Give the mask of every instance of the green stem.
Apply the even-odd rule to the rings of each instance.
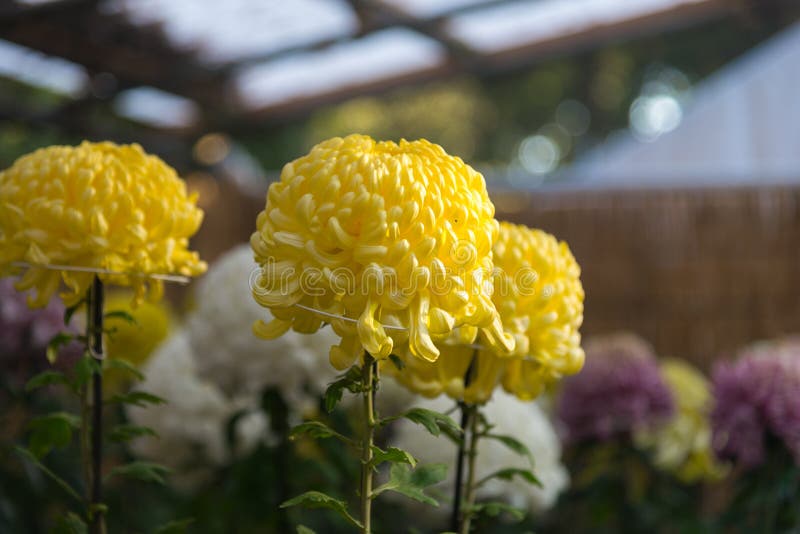
[[[84,482],[87,494],[92,486],[92,473],[90,455],[91,455],[90,436],[91,406],[89,400],[89,391],[87,386],[83,385],[80,390],[81,404],[80,448]]]
[[[97,364],[97,369],[92,373],[91,440],[91,483],[89,497],[89,515],[91,519],[91,534],[106,534],[106,529],[104,513],[100,508],[102,501],[102,435],[103,431],[102,418],[103,403],[102,384],[103,339],[104,299],[104,287],[99,278],[95,276],[88,304],[90,318],[87,339],[90,346],[90,352]]]
[[[479,418],[477,416],[477,406],[468,404],[467,408],[470,414],[469,419],[469,444],[466,453],[468,460],[467,478],[465,488],[465,496],[459,534],[468,534],[470,530],[471,522],[473,514],[471,510],[475,502],[477,485],[475,483],[475,465],[477,454],[477,446],[479,438],[479,434],[477,424]],[[464,438],[466,441],[467,437],[465,434]]]
[[[451,517],[450,530],[454,532],[458,530],[462,517],[462,497],[464,482],[464,462],[466,454],[467,437],[469,429],[471,425],[471,418],[475,416],[470,405],[463,401],[459,401],[458,406],[461,411],[461,420],[460,425],[462,432],[461,438],[459,442],[456,461],[456,472],[454,488],[453,508]],[[472,381],[477,365],[478,352],[476,349],[473,354],[464,376],[464,396]]]
[[[456,468],[454,488],[453,506],[449,531],[457,531],[460,523],[462,510],[462,496],[464,480],[464,475],[466,448],[466,439],[467,433],[470,423],[469,416],[470,412],[467,405],[460,401],[458,405],[461,412],[461,425],[462,435],[458,447],[456,462]]]
[[[371,514],[373,468],[370,464],[373,456],[372,450],[376,423],[374,408],[375,382],[378,377],[377,363],[370,354],[365,352],[362,373],[364,430],[362,439],[361,476],[361,485],[360,490],[362,533],[371,534]]]

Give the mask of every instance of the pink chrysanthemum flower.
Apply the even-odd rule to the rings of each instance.
[[[563,381],[557,408],[557,415],[567,439],[573,442],[589,439],[605,440],[617,435],[626,435],[635,430],[650,426],[670,416],[673,410],[673,402],[670,391],[663,378],[651,347],[638,337],[628,334],[617,334],[588,341],[585,346],[586,356],[584,368],[581,373],[567,378]]]
[[[714,449],[719,457],[733,460],[747,468],[758,466],[765,460],[767,436],[779,439],[800,462],[800,338],[791,338],[777,342],[756,344],[742,351],[736,361],[717,364],[713,374],[713,388],[716,404],[711,416]]]

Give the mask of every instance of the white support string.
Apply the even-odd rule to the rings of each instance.
[[[301,304],[295,304],[294,306],[319,315],[330,318],[347,321],[348,322],[356,323],[359,321],[356,319],[334,314],[320,310],[315,309]],[[384,329],[403,331],[408,331],[408,328],[392,325],[382,325]]]
[[[294,306],[313,313],[326,317],[334,319],[341,320],[348,322],[357,323],[358,320],[352,318],[330,313],[297,303]],[[385,330],[409,331],[408,328],[392,325],[382,325]],[[464,345],[465,347],[477,350],[483,350],[485,347],[475,344],[470,344],[468,345]]]
[[[188,276],[153,273],[143,273],[116,271],[89,267],[53,264],[37,264],[25,262],[11,262],[12,267],[22,267],[43,268],[51,270],[68,271],[93,273],[130,276],[152,279],[183,284],[188,284],[191,280]]]

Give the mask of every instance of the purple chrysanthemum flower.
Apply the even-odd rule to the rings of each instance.
[[[604,440],[616,435],[626,435],[637,429],[653,425],[669,417],[674,409],[670,390],[663,379],[652,348],[644,341],[632,334],[616,334],[586,342],[586,362],[582,372],[563,381],[557,413],[567,439],[574,442],[586,439],[597,439]]]
[[[764,461],[766,438],[770,435],[781,440],[800,463],[800,338],[791,338],[778,342],[757,344],[742,351],[737,361],[720,363],[715,368],[712,380],[715,399],[715,407],[711,415],[714,451],[722,458],[733,460],[748,468],[757,466]]]
[[[50,340],[59,332],[65,330],[63,322],[64,308],[60,301],[53,299],[45,308],[33,310],[27,306],[25,294],[17,291],[14,287],[14,280],[4,277],[0,282],[0,371],[16,382],[22,381],[48,366],[46,358],[46,348]],[[80,352],[76,342],[65,348],[61,355],[73,360]]]

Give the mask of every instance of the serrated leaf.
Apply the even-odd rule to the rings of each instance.
[[[62,422],[70,427],[70,428],[79,429],[81,425],[81,419],[76,415],[66,412],[55,412],[36,417],[30,421],[29,426],[34,427],[49,424],[54,421]]]
[[[307,527],[302,525],[298,525],[296,529],[296,534],[317,534],[313,530]]]
[[[74,339],[75,335],[64,332],[59,332],[50,339],[46,348],[46,358],[51,365],[57,362],[59,350]]]
[[[123,465],[117,466],[111,470],[106,479],[109,479],[115,476],[122,476],[146,482],[151,482],[161,484],[167,484],[164,478],[170,471],[168,468],[162,465],[150,462],[140,461],[135,461]]]
[[[105,360],[105,366],[109,369],[116,369],[131,375],[134,378],[139,381],[144,380],[145,377],[143,373],[139,371],[135,365],[129,361],[121,358],[110,358]]]
[[[47,370],[35,376],[28,381],[25,387],[25,391],[29,392],[42,387],[59,384],[68,384],[69,382],[66,376],[62,372],[51,370]]]
[[[105,313],[104,317],[106,320],[110,320],[117,319],[122,320],[132,325],[138,324],[135,318],[129,312],[122,310],[116,310]]]
[[[59,518],[51,531],[51,534],[88,534],[88,529],[87,525],[82,518],[73,512],[69,512]]]
[[[385,462],[409,464],[411,467],[415,467],[418,461],[409,452],[399,448],[391,447],[385,450],[373,445],[372,447],[373,457],[369,466],[376,467]]]
[[[341,400],[345,389],[353,393],[360,391],[360,369],[357,367],[352,367],[345,373],[337,378],[334,382],[330,383],[326,389],[324,396],[324,401],[326,412],[331,413]]]
[[[114,427],[110,433],[109,437],[111,441],[119,443],[126,442],[139,437],[148,436],[158,437],[157,431],[149,427],[130,424],[121,424]]]
[[[79,429],[81,424],[80,418],[72,414],[65,412],[56,412],[34,418],[29,422],[28,427],[31,431],[29,442],[29,446],[31,451],[37,458],[41,458],[48,454],[53,448],[62,448],[68,446],[72,439],[73,429]]]
[[[485,434],[484,437],[488,439],[493,439],[502,443],[508,448],[519,455],[527,457],[532,467],[534,466],[534,459],[532,453],[526,445],[512,436],[507,435],[489,434]]]
[[[462,431],[459,425],[453,419],[446,415],[435,411],[417,407],[405,412],[402,417],[422,426],[430,433],[435,436],[439,436],[443,430],[450,434],[460,435]]]
[[[526,514],[524,510],[515,507],[502,502],[497,502],[493,501],[491,502],[477,503],[465,510],[472,514],[484,514],[490,517],[496,517],[504,513],[509,514],[513,520],[518,521],[523,520]]]
[[[308,421],[295,426],[290,432],[289,439],[294,440],[304,436],[314,439],[323,439],[333,437],[352,445],[352,440],[336,431],[324,423],[317,421]]]
[[[145,407],[148,405],[156,405],[165,404],[168,402],[161,397],[144,391],[131,391],[123,394],[116,394],[106,401],[107,404],[126,404],[141,407]]]
[[[185,518],[187,519],[173,520],[157,528],[154,532],[154,534],[184,534],[187,530],[188,526],[196,521],[192,518]]]
[[[325,409],[327,413],[331,413],[339,403],[342,400],[344,388],[338,386],[336,383],[329,385],[324,394],[324,399]]]
[[[500,479],[508,481],[512,481],[516,477],[522,478],[522,479],[531,484],[539,487],[543,487],[541,482],[531,470],[518,468],[505,468],[496,471],[482,478],[476,485],[480,486],[492,479]]]
[[[42,463],[29,449],[17,446],[14,448],[15,452],[23,458],[33,464],[68,494],[78,501],[79,503],[83,504],[83,499],[68,483]]]
[[[337,499],[318,491],[309,491],[288,500],[281,504],[279,508],[285,508],[295,506],[301,506],[312,509],[321,508],[329,509],[335,511],[352,524],[359,528],[363,528],[362,524],[357,520],[348,512],[346,502],[342,500]]]
[[[386,491],[393,491],[415,500],[438,507],[438,502],[424,492],[425,489],[444,480],[447,470],[446,464],[431,464],[421,465],[413,469],[408,465],[400,463],[394,463],[390,470],[390,480],[373,491],[372,498]]]
[[[81,308],[85,301],[85,299],[81,299],[79,302],[69,307],[65,308],[63,317],[64,325],[67,326],[69,325],[75,313]]]
[[[101,366],[99,362],[92,357],[86,352],[76,363],[74,368],[75,374],[75,386],[79,389],[88,383],[94,372],[101,372]]]

